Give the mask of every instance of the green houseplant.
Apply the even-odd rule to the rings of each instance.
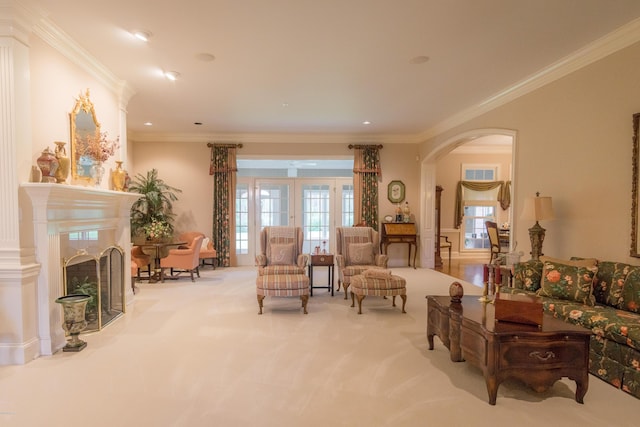
[[[154,168],[147,172],[146,175],[138,174],[133,178],[129,188],[130,192],[140,193],[141,197],[137,201],[133,203],[131,210],[131,232],[132,238],[158,239],[169,238],[173,235],[173,223],[174,215],[172,211],[174,202],[178,200],[176,193],[181,193],[182,191],[167,184],[158,176],[158,171]]]

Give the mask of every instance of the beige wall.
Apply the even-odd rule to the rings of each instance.
[[[155,142],[132,142],[133,167],[128,170],[133,174],[144,173],[153,168],[158,169],[160,177],[170,185],[182,190],[174,210],[177,215],[175,228],[179,231],[191,229],[201,230],[207,234],[211,234],[213,182],[209,172],[210,150],[205,143]],[[379,197],[380,218],[394,213],[394,207],[387,199],[387,184],[392,180],[402,180],[406,187],[406,199],[419,219],[419,197],[420,193],[419,178],[418,144],[388,144],[380,151],[382,172]],[[342,144],[322,144],[248,143],[238,150],[238,155],[246,157],[285,158],[353,158],[353,151],[348,148],[349,142]],[[394,259],[406,259],[406,248],[396,245],[389,248],[389,254]]]
[[[507,181],[510,180],[512,157],[511,153],[480,153],[476,154],[466,153],[450,153],[439,159],[436,164],[436,180],[437,184],[443,187],[441,202],[441,224],[442,234],[448,236],[452,244],[452,252],[460,252],[460,229],[455,229],[454,224],[454,210],[457,185],[461,178],[461,172],[464,164],[485,165],[498,165],[498,175],[495,180]],[[497,214],[497,223],[501,224],[505,222],[510,222],[510,213],[511,209],[503,210],[498,207]]]
[[[536,191],[553,198],[556,219],[540,224],[548,230],[543,249],[545,254],[562,257],[589,256],[638,264],[638,259],[629,257],[630,237],[632,125],[632,114],[640,110],[640,81],[637,74],[640,64],[640,43],[620,51],[548,85],[427,141],[421,148],[421,153],[427,153],[462,133],[481,128],[497,128],[512,129],[517,131],[514,198],[516,238],[520,244],[519,249],[528,253],[530,246],[527,230],[532,224],[518,220],[525,197],[534,195]]]

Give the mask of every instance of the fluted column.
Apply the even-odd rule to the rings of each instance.
[[[29,55],[28,39],[35,16],[17,0],[0,0],[0,168],[2,175],[0,182],[0,204],[2,211],[0,218],[0,319],[0,364],[23,364],[41,354],[37,327],[32,320],[37,314],[37,298],[33,298],[37,291],[37,277],[40,267],[35,261],[35,252],[31,238],[31,245],[21,249],[20,183],[28,180],[32,156],[30,108]],[[24,237],[28,242],[33,230],[28,230]]]

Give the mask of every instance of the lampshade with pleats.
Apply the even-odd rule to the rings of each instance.
[[[535,197],[529,197],[525,199],[523,209],[521,215],[521,219],[538,221],[555,219],[552,204],[552,198],[548,196],[537,196]]]

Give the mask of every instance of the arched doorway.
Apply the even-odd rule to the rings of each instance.
[[[426,155],[421,164],[421,219],[420,242],[422,248],[435,248],[435,188],[438,183],[436,177],[437,161],[455,149],[479,138],[495,135],[507,136],[511,141],[511,164],[510,179],[512,183],[512,194],[516,194],[515,166],[516,152],[516,141],[517,131],[505,129],[478,129],[462,133],[448,139],[436,146],[431,152]],[[421,265],[428,268],[433,268],[435,260],[434,250],[421,250]],[[513,208],[509,222],[513,224]],[[515,236],[515,229],[510,232]]]

